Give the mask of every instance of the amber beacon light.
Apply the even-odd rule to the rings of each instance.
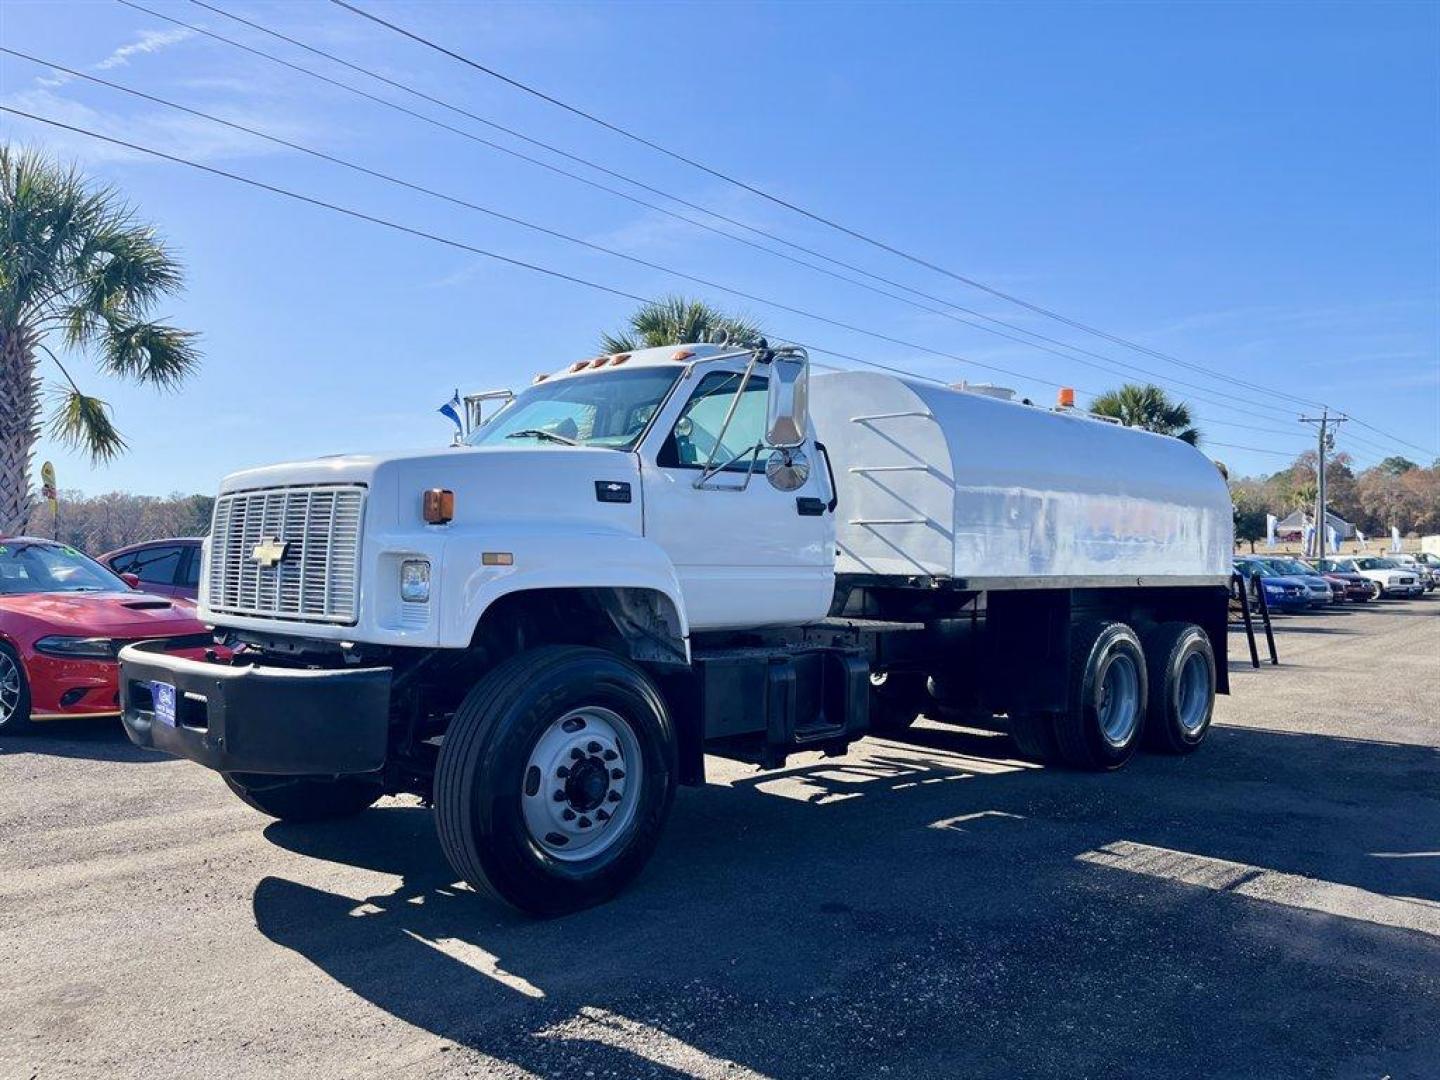
[[[422,516],[425,522],[432,524],[444,524],[450,522],[454,515],[454,492],[447,489],[429,489],[424,492]]]

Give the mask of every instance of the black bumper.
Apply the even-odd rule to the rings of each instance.
[[[285,775],[336,775],[380,771],[386,760],[391,669],[387,667],[334,670],[311,670],[212,663],[167,654],[165,641],[133,644],[121,650],[120,697],[123,725],[134,744],[186,758],[217,771]],[[156,719],[152,686],[157,681],[175,686],[176,720],[174,726]]]

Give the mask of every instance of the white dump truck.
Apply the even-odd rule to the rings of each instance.
[[[222,482],[205,551],[199,604],[217,639],[206,660],[180,658],[140,642],[121,650],[123,719],[132,740],[214,768],[250,806],[287,821],[357,814],[385,794],[415,793],[433,805],[441,846],[459,876],[525,911],[555,915],[607,899],[650,858],[679,784],[703,784],[707,753],[776,768],[801,750],[838,754],[871,731],[897,736],[918,717],[1010,730],[1019,753],[1073,769],[1118,769],[1142,743],[1162,752],[1189,753],[1206,738],[1216,691],[1226,692],[1226,620],[1232,537],[1231,503],[1218,469],[1190,445],[1067,410],[1052,410],[875,371],[811,372],[803,349],[694,344],[597,357],[539,378],[453,448],[399,454],[339,456],[238,472]]]

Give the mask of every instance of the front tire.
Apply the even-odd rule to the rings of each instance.
[[[0,642],[0,734],[16,734],[32,731],[30,690],[22,662],[17,652],[7,644]]]
[[[1145,634],[1144,643],[1150,692],[1145,727],[1145,742],[1153,749],[1176,755],[1192,753],[1205,740],[1212,719],[1215,700],[1216,668],[1214,654],[1208,636],[1198,625],[1181,622],[1167,622],[1154,627]]]
[[[677,770],[674,728],[657,688],[643,671],[613,653],[586,647],[546,646],[514,656],[483,677],[466,696],[446,732],[435,775],[435,820],[442,848],[455,871],[476,889],[528,913],[551,917],[610,900],[640,872],[655,848],[674,797]]]
[[[304,777],[276,776],[248,773],[224,773],[223,778],[230,790],[249,806],[281,821],[301,823],[356,815],[369,807],[383,795],[379,782],[373,777],[348,776],[332,777]]]
[[[1089,771],[1118,770],[1133,756],[1140,741],[1146,710],[1148,682],[1143,648],[1133,629],[1121,622],[1097,621],[1078,625],[1072,628],[1068,708],[1055,719],[1054,729],[1059,758],[1067,767]]]

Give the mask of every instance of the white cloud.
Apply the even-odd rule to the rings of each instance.
[[[94,66],[95,70],[108,70],[127,65],[131,56],[151,54],[194,37],[194,32],[188,29],[178,28],[173,30],[159,31],[144,31],[136,41],[118,48]]]

